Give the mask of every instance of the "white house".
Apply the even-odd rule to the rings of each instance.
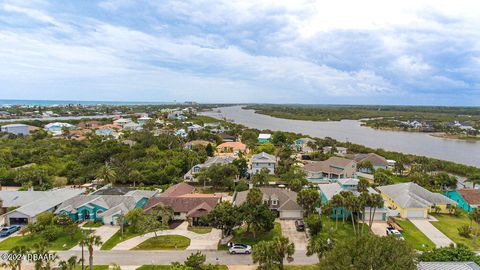
[[[273,175],[275,173],[275,169],[277,162],[276,157],[272,155],[263,152],[260,153],[252,156],[251,161],[251,173],[254,174],[260,172],[263,168],[267,168],[269,170],[269,174]]]
[[[53,122],[55,123],[50,123],[46,125],[45,125],[44,129],[48,132],[52,133],[56,135],[60,134],[62,133],[62,129],[66,128],[67,129],[74,129],[75,127],[74,125],[67,123],[57,122]]]
[[[5,125],[1,127],[1,131],[17,135],[29,135],[29,126],[24,124],[8,124],[10,125]]]
[[[127,124],[132,122],[132,120],[130,119],[125,118],[121,118],[119,119],[118,119],[114,121],[113,120],[113,124],[116,124],[122,126],[122,128]]]

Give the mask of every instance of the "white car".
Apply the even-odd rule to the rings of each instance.
[[[251,246],[250,245],[240,244],[233,244],[229,249],[229,253],[232,254],[251,254],[252,250]]]
[[[405,240],[404,239],[403,235],[397,230],[395,229],[387,229],[386,231],[387,235],[392,235],[401,240]]]

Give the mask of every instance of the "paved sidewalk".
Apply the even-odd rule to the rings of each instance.
[[[97,228],[82,228],[85,229],[89,229],[93,230],[93,234],[101,237],[102,242],[104,243],[114,235],[120,228],[119,226],[104,225]],[[82,246],[78,245],[74,247],[70,250],[81,250],[81,247]],[[94,250],[100,250],[100,246],[94,246]]]
[[[179,226],[172,230],[162,230],[157,232],[157,236],[166,235],[181,235],[190,238],[191,242],[189,247],[187,247],[187,250],[217,250],[218,243],[221,237],[221,231],[217,229],[212,229],[211,233],[203,234],[198,234],[187,230],[188,224],[189,223],[185,222]],[[147,234],[129,239],[116,245],[112,250],[129,250],[134,248],[143,242],[151,238],[156,236],[153,232]]]
[[[429,220],[419,219],[408,219],[435,244],[437,248],[449,246],[450,244],[454,244],[455,243],[435,227],[431,224]]]

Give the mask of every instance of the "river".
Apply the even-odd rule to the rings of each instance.
[[[480,167],[480,142],[449,139],[433,137],[426,133],[422,133],[379,130],[361,126],[360,121],[354,120],[330,121],[331,122],[295,120],[276,118],[269,116],[255,113],[254,110],[246,110],[239,106],[233,106],[231,107],[222,107],[202,114],[220,119],[226,118],[235,122],[252,128],[261,129],[269,129],[275,131],[285,131],[305,134],[314,137],[330,137],[340,141],[346,141],[371,147],[376,148],[431,157],[455,162]],[[216,112],[220,109],[220,113]]]

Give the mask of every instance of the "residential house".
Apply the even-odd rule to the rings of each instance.
[[[222,199],[222,194],[201,194],[195,193],[195,188],[185,183],[179,183],[169,188],[163,193],[158,196],[151,199],[145,207],[145,212],[150,212],[155,206],[171,206],[174,212],[173,220],[187,220],[190,225],[199,225],[201,217],[211,212]]]
[[[197,124],[194,124],[187,127],[187,129],[188,131],[192,131],[197,132],[203,129],[203,127]]]
[[[247,153],[247,146],[244,144],[240,142],[224,142],[216,147],[217,152],[221,154],[232,154],[236,155],[240,153]]]
[[[372,165],[374,170],[380,169],[384,169],[387,170],[389,166],[389,162],[383,157],[377,154],[373,153],[370,153],[366,154],[357,154],[353,157],[357,164],[362,163],[370,162]],[[371,169],[367,168],[359,168],[359,171],[365,173],[372,173]]]
[[[137,119],[138,124],[142,126],[149,121],[153,119],[145,115]]]
[[[134,122],[130,122],[128,123],[124,125],[123,124],[123,129],[125,130],[136,131],[140,131],[144,128],[141,127],[143,126],[139,124]]]
[[[304,213],[303,209],[297,202],[297,193],[291,190],[274,187],[259,187],[263,195],[263,202],[269,206],[270,210],[275,211],[280,219],[302,219]],[[236,191],[233,197],[234,205],[241,206],[246,200],[249,190],[245,191],[237,192]]]
[[[55,214],[59,215],[66,214],[75,222],[90,221],[99,221],[104,224],[117,225],[121,216],[126,214],[130,210],[138,208],[142,208],[147,204],[148,200],[154,196],[158,191],[132,190],[125,194],[113,195],[98,194],[84,195],[80,195],[72,198],[64,202],[56,209]]]
[[[226,133],[221,133],[219,134],[221,137],[223,142],[234,142],[238,139],[234,136]]]
[[[185,129],[178,129],[175,133],[175,135],[183,137],[186,137],[187,135],[187,131],[186,133]]]
[[[313,150],[309,145],[309,144],[317,142],[316,141],[310,138],[300,138],[294,141],[294,146],[295,150],[304,153],[308,153],[313,151]]]
[[[340,181],[334,183],[320,184],[318,185],[321,199],[321,205],[323,205],[333,198],[336,195],[343,191],[350,192],[355,196],[359,196],[360,194],[357,190],[358,182],[360,182],[356,179],[347,179],[344,181]],[[366,218],[370,217],[370,211],[372,211],[373,221],[387,221],[387,210],[383,207],[372,209],[366,206],[365,210],[365,214]],[[336,207],[330,217],[333,218],[338,218],[349,217],[351,214],[351,212],[347,211],[342,207]],[[372,194],[379,194],[372,188],[368,188],[367,191]],[[373,211],[376,213],[373,216]]]
[[[114,124],[121,126],[122,128],[127,124],[132,122],[132,120],[127,118],[119,118],[121,119],[114,120],[113,123]]]
[[[195,145],[201,145],[205,147],[209,144],[213,144],[214,143],[204,140],[194,140],[189,142],[188,142],[184,144],[184,148],[190,150],[192,150]]]
[[[307,179],[312,180],[333,179],[350,178],[355,176],[357,168],[356,167],[356,163],[354,160],[337,157],[331,157],[324,161],[312,161],[303,166],[302,169],[307,175]]]
[[[457,202],[457,206],[460,207],[466,211],[469,212],[473,211],[474,209],[479,207],[480,203],[480,190],[476,189],[468,188],[464,188],[466,189],[460,189],[453,191],[449,191],[445,192],[445,196]]]
[[[347,148],[343,147],[335,147],[335,148],[331,146],[326,146],[322,148],[324,154],[325,153],[331,153],[333,149],[334,150],[335,150],[333,154],[340,156],[346,156],[347,154]]]
[[[232,156],[214,156],[216,157],[211,157],[204,163],[193,166],[184,176],[184,180],[188,182],[198,182],[195,178],[195,174],[199,172],[203,169],[207,169],[214,164],[220,164],[222,165],[231,164],[236,158]]]
[[[102,127],[102,122],[93,120],[91,121],[83,121],[78,124],[77,125],[77,129],[95,129],[100,127],[101,125]]]
[[[220,134],[225,132],[226,130],[226,128],[222,126],[218,123],[205,123],[204,126],[204,128],[208,129],[212,134]],[[235,140],[236,139],[232,140],[235,141]]]
[[[264,152],[261,152],[261,153],[253,155],[251,159],[251,173],[254,174],[258,173],[264,168],[268,169],[270,175],[276,174],[275,173],[275,169],[277,164],[277,160],[275,156]]]
[[[72,130],[76,127],[73,125],[68,123],[54,122],[55,123],[50,123],[44,126],[44,128],[46,131],[55,135],[61,135],[63,131],[61,130],[66,129]]]
[[[386,206],[391,209],[396,211],[403,218],[427,218],[429,212],[434,212],[437,207],[440,209],[440,212],[448,212],[448,208],[457,204],[457,202],[441,194],[428,191],[428,190],[412,182],[404,183],[377,187],[385,201]]]
[[[9,225],[22,225],[34,223],[38,214],[49,211],[54,212],[60,204],[67,200],[85,192],[85,189],[61,188],[59,189],[54,189],[46,191],[3,191],[5,190],[0,191],[0,198],[2,205],[3,223]]]
[[[28,125],[22,124],[9,124],[1,127],[1,132],[12,133],[10,134],[21,135],[25,135],[23,136],[29,135],[30,131],[30,127]]]
[[[270,141],[272,136],[271,134],[261,133],[258,136],[258,142],[263,143],[268,142]]]

